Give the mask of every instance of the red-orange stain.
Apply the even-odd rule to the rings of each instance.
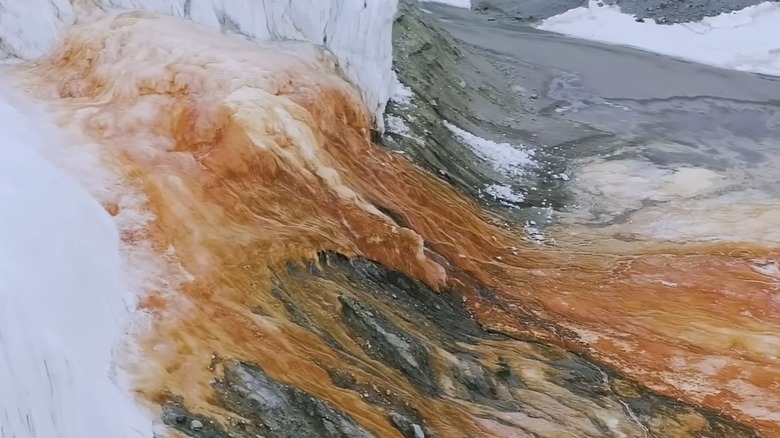
[[[220,415],[208,384],[216,373],[210,367],[212,353],[257,362],[273,376],[334,403],[379,436],[399,436],[380,409],[363,401],[357,394],[334,387],[315,361],[346,370],[367,381],[370,377],[332,352],[318,337],[292,324],[270,294],[269,270],[291,261],[312,260],[318,251],[330,250],[375,260],[439,288],[446,285],[460,292],[482,325],[513,335],[540,339],[581,351],[662,393],[721,411],[772,436],[780,434],[780,425],[750,405],[780,406],[778,349],[777,281],[750,269],[753,258],[779,260],[779,254],[757,246],[727,244],[638,247],[635,254],[584,253],[563,241],[556,251],[523,244],[521,232],[493,226],[490,216],[444,182],[370,142],[370,119],[353,90],[334,74],[315,69],[308,61],[292,61],[268,74],[263,86],[269,94],[288,102],[280,111],[312,129],[311,142],[301,146],[287,123],[247,123],[224,99],[235,90],[218,82],[215,72],[228,67],[186,64],[179,57],[162,68],[129,70],[121,91],[111,85],[109,65],[121,56],[106,47],[138,38],[134,15],[118,19],[111,31],[72,31],[52,55],[26,68],[38,87],[54,87],[59,96],[52,106],[68,111],[89,108],[96,112],[80,128],[119,162],[117,170],[144,193],[156,220],[143,233],[125,232],[125,241],[150,240],[160,254],[172,246],[183,268],[194,277],[173,295],[150,290],[140,305],[153,316],[153,325],[141,338],[147,366],[136,371],[138,392],[158,404],[170,393],[180,395],[197,411]],[[463,414],[465,406],[432,399],[418,407],[437,430],[490,434]],[[323,282],[310,296],[331,331],[360,358],[365,355],[338,323],[340,285]],[[339,195],[312,169],[300,164],[302,146],[315,148],[319,164],[331,167],[362,202]],[[385,370],[403,399],[421,397],[395,370]],[[359,202],[387,208],[404,219],[408,229],[366,209]],[[497,301],[487,301],[476,293],[475,280],[494,288]],[[171,143],[169,148],[143,154],[141,140]],[[165,57],[149,55],[136,63],[165,63]],[[247,62],[240,69],[270,67]],[[144,22],[162,32],[154,17]],[[237,49],[250,50],[249,43],[235,42]],[[265,317],[250,312],[261,307]]]

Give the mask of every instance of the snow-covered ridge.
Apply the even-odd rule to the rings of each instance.
[[[455,7],[470,9],[471,7],[471,0],[422,0],[423,2],[438,3],[447,5]]]
[[[239,33],[256,40],[299,40],[325,46],[336,56],[346,77],[360,89],[365,104],[374,114],[379,130],[383,129],[382,115],[388,100],[395,92],[395,75],[392,69],[392,27],[398,0],[110,0],[94,0],[94,5],[83,0],[0,0],[0,59],[9,56],[29,59],[43,56],[53,48],[62,29],[75,22],[84,21],[91,9],[116,7],[131,9],[144,9],[187,18],[209,26]]]
[[[587,6],[576,8],[543,21],[538,28],[586,39],[610,43],[627,45],[667,55],[683,58],[702,63],[736,70],[747,71],[780,76],[780,40],[776,37],[780,23],[780,3],[769,1],[734,12],[706,18],[700,22],[668,25],[660,25],[651,20],[638,23],[632,15],[622,13],[618,6],[599,6],[599,1],[591,0]]]

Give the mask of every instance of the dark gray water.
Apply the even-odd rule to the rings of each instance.
[[[780,217],[780,78],[716,68],[631,48],[586,41],[537,30],[519,23],[489,22],[473,11],[436,5],[425,5],[448,32],[465,43],[492,55],[498,62],[511,65],[510,73],[515,83],[507,92],[519,93],[533,112],[539,143],[552,142],[555,134],[545,133],[545,124],[552,130],[563,120],[573,121],[605,134],[595,141],[582,139],[556,145],[556,152],[565,158],[573,180],[567,187],[575,194],[576,204],[559,212],[561,218],[614,234],[628,232],[655,238],[716,240],[780,241],[773,225]]]

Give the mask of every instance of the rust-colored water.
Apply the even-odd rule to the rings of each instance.
[[[157,405],[175,393],[196,410],[218,416],[224,414],[212,399],[212,353],[259,363],[272,376],[332,402],[379,436],[399,436],[382,412],[353,393],[333,387],[318,362],[364,375],[364,371],[343,361],[321,339],[291,323],[270,295],[270,270],[289,262],[311,260],[322,250],[364,256],[437,287],[448,286],[460,292],[480,323],[500,332],[549,341],[586,354],[661,393],[720,411],[773,436],[780,433],[779,348],[777,305],[778,279],[756,267],[756,259],[778,260],[778,253],[761,247],[733,245],[629,245],[619,253],[591,244],[586,252],[562,241],[556,250],[527,246],[517,232],[493,226],[490,217],[457,191],[403,159],[370,143],[370,120],[354,90],[337,76],[330,60],[309,46],[263,47],[182,21],[133,12],[71,29],[59,47],[47,58],[17,67],[31,94],[45,102],[64,128],[99,145],[105,164],[125,179],[125,191],[143,195],[143,208],[155,216],[143,229],[123,229],[125,243],[151,242],[153,251],[169,264],[162,272],[186,271],[192,280],[146,291],[141,307],[152,316],[148,326],[136,330],[143,360],[128,359],[140,396]],[[475,420],[464,405],[431,399],[421,410],[436,429],[454,434],[470,429],[483,436],[501,435],[500,427]],[[338,295],[345,285],[324,281],[309,290],[312,307],[324,323],[339,311]],[[420,396],[395,370],[384,371],[407,400]],[[358,356],[365,355],[333,317],[332,334]],[[497,296],[488,301],[475,292],[474,279],[492,288]],[[105,204],[114,216],[127,207],[119,195]],[[381,212],[389,210],[404,221],[400,224]]]

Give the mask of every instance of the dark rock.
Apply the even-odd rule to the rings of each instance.
[[[302,309],[299,303],[285,290],[283,285],[276,278],[271,293],[276,299],[282,303],[289,316],[290,320],[302,327],[310,330],[319,336],[330,346],[336,350],[343,351],[343,346],[326,330],[321,329]],[[292,272],[297,271],[297,267],[292,267],[288,265],[288,270]]]
[[[422,344],[385,320],[377,311],[368,309],[353,298],[341,295],[339,299],[342,305],[342,318],[347,326],[352,330],[360,341],[361,346],[368,355],[403,372],[415,385],[427,394],[433,395],[438,392],[435,382],[435,375],[429,364],[428,351]]]
[[[739,10],[761,3],[763,0],[690,0],[680,1],[658,0],[602,0],[608,4],[617,4],[624,13],[631,14],[644,19],[655,19],[658,24],[667,24],[697,22],[708,16],[714,16]]]
[[[392,423],[402,434],[406,438],[425,438],[426,436],[431,437],[430,433],[426,434],[424,428],[407,417],[406,417],[397,413],[391,413],[389,417]]]
[[[348,415],[337,410],[328,403],[294,387],[283,384],[274,380],[258,367],[237,361],[224,361],[223,365],[225,372],[224,378],[213,383],[215,390],[226,407],[245,418],[262,425],[263,436],[267,438],[289,438],[310,437],[336,438],[345,437],[366,438],[374,436],[361,427]]]
[[[192,430],[197,432],[198,431],[202,430],[204,427],[203,423],[201,421],[197,420],[192,420],[190,423],[190,427]]]
[[[520,1],[516,0],[472,0],[472,8],[480,10],[484,14],[490,15],[496,18],[500,21],[511,16],[523,16],[536,17],[539,19],[543,19],[566,12],[568,10],[580,6],[588,2],[581,0],[524,0]]]
[[[460,295],[450,290],[435,292],[423,283],[400,272],[387,269],[378,263],[362,258],[349,259],[339,254],[325,252],[320,259],[320,265],[330,267],[346,276],[361,288],[394,301],[393,306],[409,318],[428,321],[438,328],[437,332],[450,339],[460,342],[472,343],[485,338],[498,339],[503,337],[486,333],[472,317],[465,307]]]
[[[233,438],[225,429],[204,417],[190,413],[179,401],[174,401],[164,406],[162,411],[161,418],[165,424],[175,429],[192,438]],[[201,426],[196,428],[192,427],[193,423]]]
[[[619,6],[624,13],[631,14],[644,19],[656,19],[664,14],[667,18],[664,24],[694,22],[700,21],[705,17],[740,10],[761,3],[763,0],[686,0],[682,1],[656,0],[601,0],[596,4],[600,7],[606,4]],[[588,2],[584,0],[474,0],[472,4],[475,11],[496,18],[499,22],[507,20],[511,17],[520,17],[528,15],[535,15],[540,20],[561,14],[571,9],[582,6],[586,6]]]
[[[509,394],[507,386],[493,375],[473,358],[466,355],[461,354],[451,368],[451,373],[454,381],[461,385],[464,393],[461,398],[477,403],[493,407],[502,411],[517,411],[521,410],[517,403],[501,394]]]

